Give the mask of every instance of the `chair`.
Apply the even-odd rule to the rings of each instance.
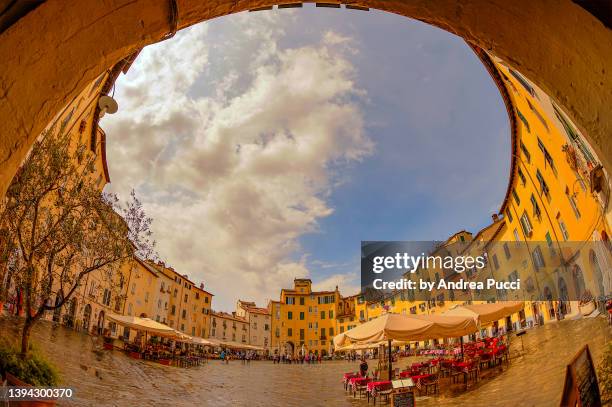
[[[463,368],[458,366],[453,365],[451,368],[450,375],[452,384],[453,383],[457,383],[460,376],[463,376],[465,382],[467,383],[467,372],[465,372]]]
[[[468,368],[467,375],[468,380],[473,379],[475,383],[476,382],[478,381],[480,373],[480,359],[476,357],[473,361],[472,365]]]
[[[422,385],[424,386],[426,396],[429,392],[429,390],[432,386],[434,389],[434,394],[438,394],[439,390],[439,374],[437,373],[431,376],[424,379],[423,378]]]
[[[372,381],[369,379],[366,380],[361,383],[363,384],[358,384],[353,387],[353,397],[356,397],[357,393],[359,393],[359,397],[360,399],[367,390],[367,382]]]
[[[386,388],[378,392],[378,394],[380,397],[381,403],[383,396],[385,399],[385,403],[389,402],[390,395],[392,394],[393,390],[391,385],[389,385],[388,388]]]

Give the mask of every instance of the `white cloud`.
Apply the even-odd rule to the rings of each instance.
[[[309,276],[305,256],[298,260],[292,260],[299,251],[298,237],[318,229],[318,220],[334,212],[327,202],[336,177],[332,169],[362,159],[373,152],[373,144],[365,133],[359,101],[366,95],[353,82],[355,71],[347,58],[349,39],[330,32],[326,33],[319,44],[292,49],[281,49],[276,42],[284,23],[270,15],[240,20],[243,44],[229,42],[225,59],[209,60],[211,55],[220,53],[208,46],[210,34],[205,25],[196,26],[168,42],[145,49],[127,76],[118,82],[116,95],[121,112],[104,120],[103,126],[107,129],[112,189],[124,195],[135,186],[142,196],[147,212],[155,219],[153,227],[160,254],[181,273],[188,274],[196,283],[202,280],[215,295],[215,305],[230,309],[236,298],[251,298],[261,303],[268,298],[277,298],[281,287],[291,286],[293,278]],[[317,284],[323,286],[352,284],[348,275],[337,274]],[[254,56],[250,61],[243,60],[247,52]]]

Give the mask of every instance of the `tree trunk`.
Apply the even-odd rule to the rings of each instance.
[[[22,330],[21,347],[21,353],[20,355],[22,359],[25,359],[27,356],[29,348],[29,340],[32,327],[35,321],[28,315],[25,320],[25,322]]]

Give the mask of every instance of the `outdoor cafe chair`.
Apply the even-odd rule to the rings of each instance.
[[[480,373],[480,362],[479,358],[475,358],[473,361],[472,365],[468,368],[467,375],[468,380],[473,379],[475,383],[476,382],[478,381]]]
[[[463,367],[454,365],[452,365],[450,373],[451,381],[453,383],[457,383],[460,376],[464,378],[464,382],[467,382],[467,374]]]
[[[361,398],[367,390],[367,382],[372,380],[371,379],[367,379],[360,384],[358,384],[354,385],[353,390],[353,397],[356,397],[358,393],[359,394],[359,398]]]
[[[429,393],[429,389],[433,387],[434,394],[438,394],[439,390],[439,375],[436,373],[424,379],[423,380],[422,385],[425,389],[425,393],[426,395]]]
[[[384,399],[385,403],[389,402],[390,397],[391,393],[392,395],[393,389],[391,384],[385,388],[381,390],[378,393],[379,398],[381,404],[384,397]]]

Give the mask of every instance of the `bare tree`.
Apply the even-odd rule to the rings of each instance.
[[[15,177],[7,192],[5,201],[0,205],[0,230],[6,231],[4,257],[0,254],[0,261],[5,261],[5,269],[9,270],[13,286],[22,293],[25,318],[21,341],[21,355],[26,358],[31,329],[46,311],[58,309],[71,299],[85,277],[94,272],[103,279],[115,290],[123,286],[123,274],[119,271],[122,262],[129,261],[136,253],[152,257],[154,243],[150,238],[151,219],[146,217],[140,203],[132,192],[132,201],[123,207],[115,195],[101,192],[94,175],[96,158],[83,144],[75,141],[60,128],[58,132],[52,129],[42,135],[34,145],[28,158]]]

